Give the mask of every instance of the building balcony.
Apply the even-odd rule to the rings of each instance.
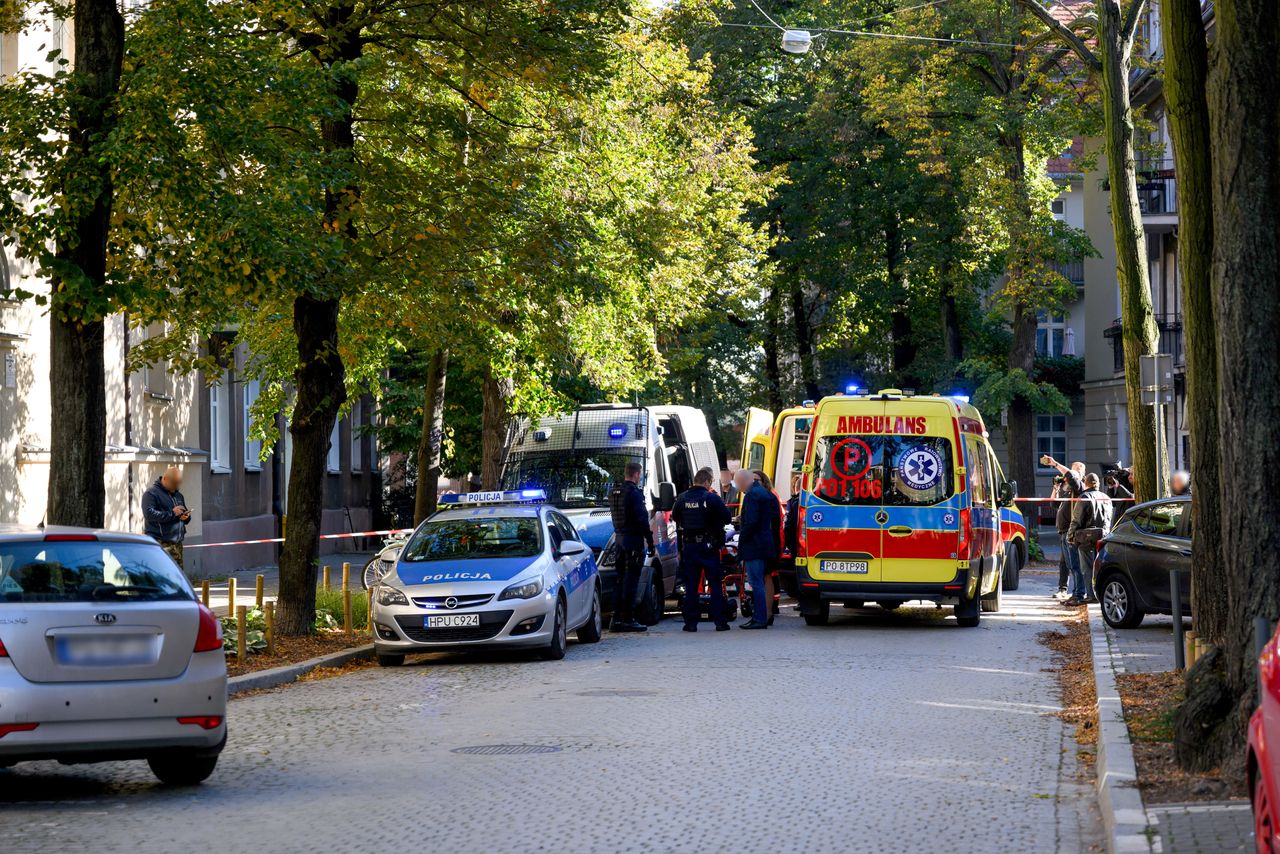
[[[1180,313],[1155,316],[1159,332],[1159,352],[1171,355],[1175,373],[1182,373],[1185,369],[1185,352],[1183,344],[1183,325]],[[1124,369],[1124,354],[1122,321],[1117,317],[1103,332],[1104,336],[1112,341],[1113,353],[1113,371],[1121,374]]]
[[[1077,257],[1065,262],[1050,262],[1048,266],[1053,271],[1059,274],[1078,289],[1084,288],[1084,261],[1082,257]]]
[[[1170,159],[1148,159],[1140,158],[1137,162],[1137,187],[1139,204],[1145,223],[1156,225],[1176,223],[1177,211],[1177,187],[1174,169],[1174,162]]]

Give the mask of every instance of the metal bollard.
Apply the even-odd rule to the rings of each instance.
[[[349,589],[350,579],[350,570],[351,564],[345,561],[342,565],[342,589],[345,591]]]
[[[347,635],[351,634],[353,630],[353,620],[352,599],[350,589],[344,587],[342,592],[344,605],[344,630]]]
[[[228,576],[228,609],[227,613],[229,617],[234,616],[236,612],[236,580],[234,576]]]
[[[269,656],[274,655],[274,602],[265,602],[264,609],[265,632],[266,646],[266,652]]]
[[[260,611],[263,607],[264,601],[264,577],[261,573],[256,576],[256,606]]]
[[[327,564],[322,567],[322,588],[327,592],[330,588],[330,568]]]
[[[242,605],[236,609],[237,631],[237,656],[239,664],[244,664],[246,659],[247,607]]]
[[[1175,570],[1170,573],[1170,590],[1175,646],[1175,670],[1184,670],[1186,666],[1184,633],[1180,578],[1181,571]]]
[[[202,603],[205,607],[209,607],[210,595],[210,582],[206,579],[201,581],[201,599]]]

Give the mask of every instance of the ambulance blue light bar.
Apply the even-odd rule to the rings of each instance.
[[[439,500],[439,504],[460,505],[531,503],[544,502],[548,499],[544,489],[522,489],[518,490],[475,492],[466,494],[453,494],[441,496]]]

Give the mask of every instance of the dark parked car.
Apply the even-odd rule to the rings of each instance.
[[[1102,540],[1094,566],[1094,585],[1105,621],[1114,628],[1135,628],[1148,613],[1171,614],[1170,572],[1181,571],[1180,584],[1184,614],[1190,614],[1191,534],[1191,498],[1184,496],[1149,502],[1132,507],[1121,517],[1107,537]]]

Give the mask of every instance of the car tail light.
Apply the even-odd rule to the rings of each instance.
[[[798,505],[797,510],[797,546],[796,551],[798,555],[804,551],[804,542],[806,531],[807,508]]]
[[[202,603],[197,603],[199,614],[199,628],[193,652],[207,652],[223,649],[223,633],[221,623],[209,608]]]
[[[14,723],[10,724],[0,724],[0,738],[14,732],[28,732],[36,729],[40,725],[37,723]]]
[[[0,658],[5,658],[9,657],[6,649],[1,638],[0,640]]]
[[[193,725],[198,726],[203,729],[210,730],[214,729],[221,725],[223,720],[222,716],[184,716],[177,718],[178,723],[185,725]]]
[[[49,534],[44,537],[44,542],[96,542],[99,538],[93,534]]]
[[[962,560],[968,560],[970,557],[971,539],[971,511],[968,509],[963,509],[959,511],[959,540],[957,550],[957,559]]]

